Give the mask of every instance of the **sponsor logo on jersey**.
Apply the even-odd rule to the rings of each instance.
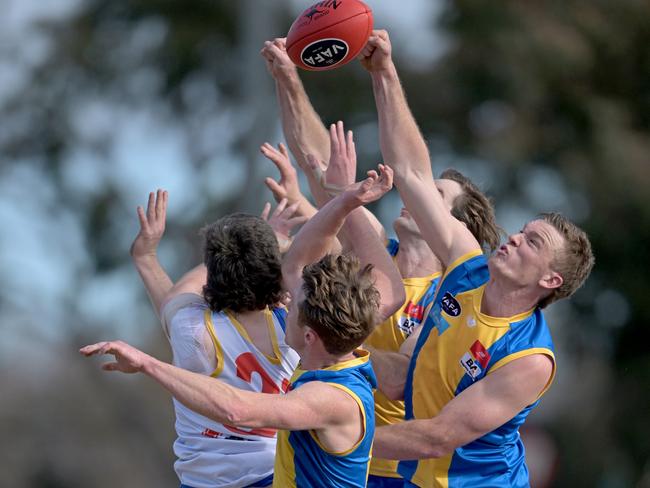
[[[473,379],[476,379],[480,375],[482,371],[478,363],[475,359],[471,357],[469,353],[465,353],[462,357],[460,361],[461,366],[465,369],[466,373]]]
[[[472,379],[476,379],[488,365],[491,358],[491,356],[487,350],[478,339],[470,346],[470,351],[465,353],[460,359],[460,363],[466,372]]]
[[[459,316],[461,312],[461,308],[459,303],[448,291],[442,296],[441,302],[442,310],[449,315],[455,317]]]
[[[409,301],[405,306],[402,317],[398,321],[397,325],[400,331],[404,333],[408,337],[413,332],[414,328],[421,324],[424,314],[424,306]]]
[[[482,344],[479,340],[476,340],[469,349],[474,357],[485,370],[491,358],[491,356],[487,350]]]

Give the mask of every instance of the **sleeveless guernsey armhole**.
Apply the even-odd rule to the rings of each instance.
[[[279,350],[278,340],[276,332],[275,324],[273,320],[273,314],[269,308],[267,307],[264,312],[266,318],[269,336],[271,340],[272,344],[272,348],[274,352],[275,357],[272,357],[265,355],[270,362],[277,365],[281,363],[281,354]]]
[[[206,327],[214,345],[217,364],[215,370],[209,376],[217,378],[221,373],[224,367],[223,352],[220,344],[218,340],[216,335],[216,331],[213,324],[212,317],[212,313],[210,309],[206,309],[204,313],[204,320]]]
[[[342,390],[352,397],[355,401],[361,413],[362,427],[362,432],[360,437],[352,447],[342,452],[335,452],[330,450],[323,445],[313,429],[309,431],[311,437],[323,451],[333,456],[342,457],[347,455],[355,451],[363,441],[365,438],[367,430],[366,425],[366,415],[362,400],[350,389],[338,383],[324,383],[330,386]]]
[[[482,250],[476,249],[460,256],[447,266],[444,272],[442,280],[443,280],[456,268],[462,264],[477,256],[479,256],[483,254]]]
[[[554,379],[556,372],[556,363],[553,351],[547,348],[531,348],[516,352],[503,358],[494,364],[487,373],[488,375],[509,363],[517,359],[534,354],[542,354],[550,358],[552,363],[552,372],[546,384],[537,397],[536,401],[542,397],[550,387]]]

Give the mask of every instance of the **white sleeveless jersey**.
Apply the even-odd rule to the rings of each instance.
[[[284,318],[287,312],[279,308],[265,313],[274,352],[273,357],[265,356],[252,342],[243,326],[228,312],[212,313],[206,304],[194,302],[178,310],[168,322],[170,341],[174,350],[174,363],[181,367],[215,377],[235,387],[248,391],[268,393],[285,393],[299,357],[285,342],[284,333]],[[174,450],[177,460],[174,467],[182,484],[195,488],[240,487],[248,486],[272,474],[275,454],[276,432],[271,429],[251,429],[218,423],[194,412],[174,399],[177,439],[174,444]],[[200,357],[209,354],[213,357]]]

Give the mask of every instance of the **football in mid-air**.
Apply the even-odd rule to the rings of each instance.
[[[365,4],[359,0],[329,0],[316,3],[301,13],[293,23],[287,35],[286,46],[288,55],[297,66],[307,70],[326,70],[335,68],[347,63],[356,57],[364,47],[373,28],[372,10]]]

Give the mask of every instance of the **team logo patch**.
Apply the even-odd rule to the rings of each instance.
[[[449,315],[455,317],[459,316],[461,312],[461,308],[459,303],[448,291],[442,296],[441,302],[442,310]]]
[[[466,372],[473,380],[477,378],[488,365],[491,358],[491,356],[485,347],[481,343],[480,341],[476,340],[470,348],[470,352],[465,353],[460,360],[460,363]]]
[[[348,44],[342,39],[329,38],[318,40],[306,46],[301,53],[301,60],[308,66],[315,68],[320,68],[331,67],[341,62],[347,56],[349,49]]]

